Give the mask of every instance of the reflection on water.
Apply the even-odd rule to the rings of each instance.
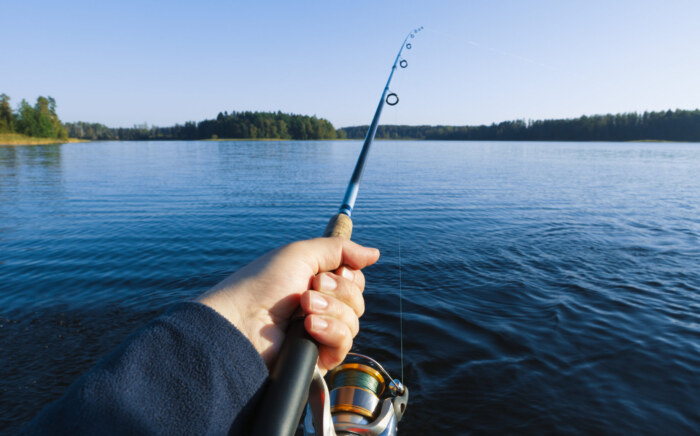
[[[355,347],[383,361],[393,373],[399,374],[398,288],[402,288],[404,312],[405,381],[412,395],[402,434],[511,433],[610,433],[693,434],[700,424],[700,217],[700,146],[693,144],[378,142],[373,149],[357,204],[354,237],[383,251],[379,264],[367,270],[367,310]],[[271,248],[299,238],[318,236],[338,205],[360,148],[360,142],[116,142],[25,147],[0,147],[0,363],[0,426],[11,433],[133,330],[174,302],[197,295],[226,275]]]

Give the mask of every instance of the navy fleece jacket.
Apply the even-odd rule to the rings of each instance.
[[[260,356],[249,341],[230,322],[208,307],[198,303],[189,302],[179,304],[132,335],[122,344],[87,373],[74,382],[60,399],[47,407],[19,433],[29,435],[58,434],[87,434],[103,436],[114,434],[190,434],[206,435],[244,434],[257,402],[257,397],[268,375],[268,371]]]

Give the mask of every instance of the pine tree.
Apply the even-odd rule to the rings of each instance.
[[[10,97],[3,93],[4,94],[0,94],[0,132],[13,132],[13,127],[14,127],[12,110],[9,103]]]

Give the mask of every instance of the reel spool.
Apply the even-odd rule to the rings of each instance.
[[[378,416],[378,407],[381,395],[385,389],[385,381],[380,372],[367,365],[356,363],[345,363],[334,369],[328,376],[328,380],[330,392],[331,410],[334,423],[368,424]]]
[[[350,353],[347,360],[328,374],[326,380],[318,379],[313,384],[304,424],[304,434],[308,436],[357,435],[380,436],[392,436],[397,434],[397,425],[405,411],[408,399],[408,390],[397,380],[393,380],[378,362],[366,356]],[[320,401],[314,401],[313,396],[328,398],[322,406]],[[315,429],[322,428],[321,432]]]

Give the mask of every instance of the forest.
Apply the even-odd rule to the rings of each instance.
[[[490,125],[468,126],[429,126],[383,125],[378,128],[376,138],[383,139],[457,140],[495,140],[518,141],[639,141],[643,140],[700,142],[700,110],[668,110],[668,111],[583,116],[575,119],[525,120],[508,121]],[[363,139],[366,133],[368,125],[342,128],[348,139]]]
[[[197,122],[188,122],[169,127],[160,127],[144,125],[138,125],[131,128],[111,128],[98,123],[75,122],[65,124],[69,137],[94,140],[187,140],[224,138],[229,139],[278,139],[299,140],[332,139],[339,138],[339,134],[329,121],[313,116],[298,115],[279,112],[246,112],[219,113],[216,118]],[[340,137],[344,137],[344,132],[340,132]]]
[[[12,110],[10,103],[10,97],[4,93],[0,95],[0,133],[17,133],[33,137],[67,139],[68,133],[56,114],[56,101],[51,97],[38,97],[36,102],[33,106],[23,99],[15,111]]]
[[[65,139],[72,138],[91,140],[186,140],[209,139],[267,139],[290,140],[343,139],[363,139],[369,126],[356,126],[337,129],[326,119],[311,116],[273,112],[236,111],[219,113],[216,118],[196,122],[192,121],[168,127],[149,126],[145,124],[127,128],[113,128],[97,123],[79,122],[61,123],[56,112],[56,101],[51,97],[39,97],[33,106],[23,99],[14,111],[11,107],[9,96],[0,93],[0,133],[16,133],[32,137]],[[572,119],[520,120],[474,126],[436,126],[380,125],[375,138],[382,139],[546,141],[640,141],[644,140],[700,142],[700,110],[678,110],[584,116]]]

